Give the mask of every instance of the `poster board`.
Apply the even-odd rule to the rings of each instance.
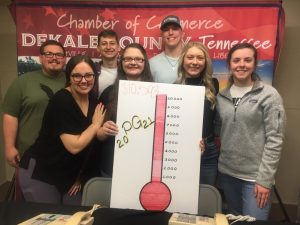
[[[126,208],[189,213],[196,214],[198,209],[198,203],[200,168],[201,152],[199,146],[202,135],[203,112],[205,87],[196,86],[129,81],[120,81],[119,86],[117,121],[119,132],[116,137],[114,159],[111,199],[111,208]]]

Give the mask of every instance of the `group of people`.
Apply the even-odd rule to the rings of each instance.
[[[80,204],[82,187],[87,180],[94,176],[112,177],[115,136],[119,133],[116,121],[119,80],[129,80],[151,82],[173,83],[179,85],[196,85],[205,87],[203,126],[202,139],[199,145],[202,151],[200,174],[200,183],[214,185],[223,190],[229,212],[238,215],[250,215],[262,220],[267,220],[271,204],[271,195],[284,137],[285,114],[281,97],[274,88],[263,83],[255,72],[258,61],[257,49],[248,43],[239,43],[230,49],[227,56],[227,62],[230,76],[227,87],[219,92],[219,84],[217,79],[212,77],[213,67],[207,47],[199,42],[190,42],[184,46],[182,41],[183,33],[179,17],[170,14],[161,23],[160,28],[165,50],[149,60],[143,46],[137,43],[128,44],[120,53],[117,34],[112,30],[103,30],[98,36],[98,50],[101,55],[100,68],[96,68],[95,64],[88,56],[78,55],[71,58],[66,65],[65,74],[63,72],[66,60],[65,48],[58,42],[53,40],[45,41],[40,48],[40,59],[42,70],[25,74],[17,78],[8,90],[3,103],[4,114],[3,121],[6,159],[11,166],[16,167],[17,180],[25,200],[29,201],[70,204]]]

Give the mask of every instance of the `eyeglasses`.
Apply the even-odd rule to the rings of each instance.
[[[65,57],[64,53],[57,53],[49,52],[45,52],[41,55],[43,55],[47,58],[53,58],[55,55],[57,59],[61,59]]]
[[[130,62],[135,61],[137,63],[142,63],[146,60],[145,59],[138,57],[133,57],[135,58],[129,57],[124,57],[122,60],[127,63]]]
[[[87,73],[83,75],[79,73],[75,73],[71,75],[71,76],[75,82],[81,82],[83,78],[87,81],[88,81],[88,82],[93,80],[95,76],[95,74],[91,73]]]

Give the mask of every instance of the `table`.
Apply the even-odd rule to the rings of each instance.
[[[87,211],[91,209],[91,207],[81,206],[77,206],[57,205],[41,203],[25,202],[20,202],[11,201],[7,202],[0,202],[0,225],[15,225],[26,220],[35,216],[42,213],[62,214],[71,215],[78,211]],[[134,225],[154,225],[167,224],[171,214],[166,212],[149,212],[140,210],[124,209],[100,208],[93,213],[94,219],[94,225],[123,225],[127,224]]]
[[[19,223],[35,216],[42,213],[57,213],[71,215],[78,211],[86,211],[91,209],[91,207],[81,206],[75,206],[57,205],[41,203],[23,202],[19,202],[11,201],[7,202],[3,201],[5,202],[0,202],[0,225],[15,225]],[[96,210],[93,215],[95,219],[94,221],[94,225],[168,225],[168,221],[172,213],[164,212],[152,212],[139,210],[125,209],[101,208]],[[243,222],[239,222],[233,223],[237,225],[299,225],[300,224],[292,223],[269,222],[263,221],[256,221],[251,223]]]

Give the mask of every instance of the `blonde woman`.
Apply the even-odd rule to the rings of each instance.
[[[214,185],[216,182],[219,150],[215,143],[214,128],[214,123],[216,112],[216,95],[219,89],[218,79],[212,78],[212,73],[213,71],[211,59],[206,46],[199,42],[189,42],[184,48],[179,60],[178,77],[175,83],[178,84],[192,85],[205,86],[206,91],[205,94],[204,110],[203,123],[203,130],[202,135],[205,146],[205,150],[201,158],[200,183]]]

